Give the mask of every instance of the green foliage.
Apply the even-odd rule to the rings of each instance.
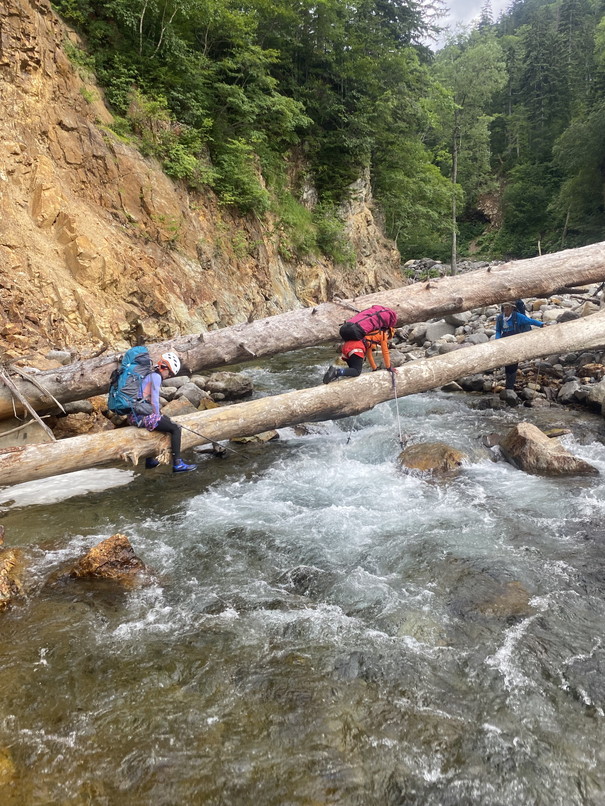
[[[355,265],[356,254],[344,230],[344,224],[336,209],[331,204],[321,204],[315,209],[314,216],[317,229],[317,244],[322,253],[331,259],[336,264],[351,267]]]
[[[292,259],[322,250],[342,264],[351,264],[353,255],[336,211],[354,181],[369,169],[388,233],[395,238],[404,258],[425,254],[444,258],[453,229],[460,220],[460,243],[520,256],[565,243],[605,237],[602,178],[605,174],[602,101],[605,91],[605,25],[601,0],[515,0],[495,24],[486,0],[476,29],[453,39],[433,58],[419,42],[433,24],[428,4],[412,0],[53,0],[53,5],[82,35],[87,51],[65,42],[69,57],[85,79],[94,73],[116,115],[113,131],[162,162],[167,173],[195,188],[212,187],[223,203],[251,215],[263,216],[269,209],[276,215],[279,253]],[[283,175],[283,162],[294,147],[303,155],[321,202],[314,214],[299,204]],[[502,233],[479,235],[481,198],[504,186]],[[83,98],[94,100],[92,92],[83,89]]]
[[[269,208],[269,195],[266,189],[260,183],[257,162],[252,147],[242,140],[232,139],[225,144],[215,160],[216,174],[215,186],[224,204],[235,206],[246,213],[264,214]]]
[[[317,228],[315,224],[313,213],[294,198],[290,192],[282,191],[278,196],[274,211],[277,217],[278,250],[283,259],[292,260],[314,254],[320,250],[317,240]]]

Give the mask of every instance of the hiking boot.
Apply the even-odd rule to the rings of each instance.
[[[328,384],[334,380],[339,377],[340,373],[337,367],[333,366],[330,366],[324,375],[323,379],[323,383]]]
[[[181,459],[179,462],[173,465],[173,472],[185,472],[192,471],[197,469],[197,464],[187,464]]]
[[[145,468],[147,469],[151,469],[155,468],[159,465],[159,461],[155,458],[150,457],[145,459]]]

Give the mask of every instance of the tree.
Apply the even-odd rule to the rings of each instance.
[[[451,214],[452,236],[451,261],[452,273],[456,273],[457,251],[458,184],[460,180],[463,187],[479,188],[489,177],[489,139],[488,126],[491,118],[486,113],[486,108],[493,95],[504,86],[506,79],[505,65],[501,48],[492,36],[471,34],[460,41],[451,44],[438,54],[435,66],[437,78],[451,91],[453,102],[450,114],[442,122],[442,129],[449,139],[450,175],[452,189]],[[483,147],[480,161],[472,153],[472,147],[481,141]],[[459,170],[462,166],[467,175],[459,177]]]

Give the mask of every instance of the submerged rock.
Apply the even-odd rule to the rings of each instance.
[[[461,452],[441,442],[433,443],[418,443],[405,448],[397,458],[400,464],[410,469],[439,474],[450,473],[459,469],[466,456]]]
[[[531,423],[523,422],[516,425],[500,442],[500,447],[504,456],[509,462],[525,472],[537,475],[598,475],[599,471],[593,466],[581,459],[575,457],[568,451],[555,439],[551,439]]]
[[[17,774],[16,768],[9,749],[5,747],[0,748],[0,788],[13,784]]]
[[[149,575],[149,568],[136,556],[128,538],[124,534],[117,533],[89,550],[84,556],[77,560],[66,575],[72,578],[92,578],[113,579],[122,582],[132,582],[142,575]]]

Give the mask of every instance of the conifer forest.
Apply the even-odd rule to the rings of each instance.
[[[133,0],[54,0],[54,8],[80,35],[79,44],[66,40],[68,55],[81,71],[93,72],[114,114],[113,133],[159,159],[169,175],[200,191],[211,190],[223,204],[260,218],[270,215],[286,236],[281,239],[284,257],[293,259],[319,251],[344,264],[350,259],[337,212],[353,181],[367,175],[387,235],[396,241],[403,260],[427,256],[448,261],[452,255],[486,258],[522,258],[605,240],[605,0],[516,0],[496,19],[487,0],[474,25],[444,37],[439,28],[445,10],[441,0]],[[301,203],[306,181],[316,195],[313,205]],[[303,166],[293,183],[291,165]]]

